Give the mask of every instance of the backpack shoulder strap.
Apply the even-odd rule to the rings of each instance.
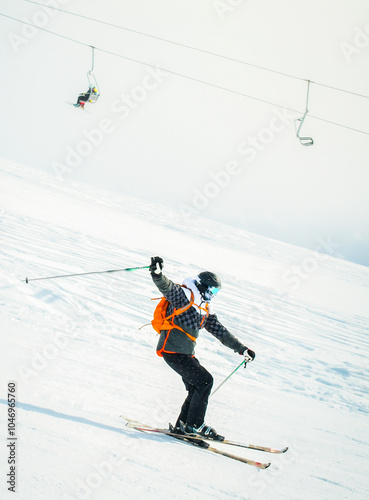
[[[172,314],[166,318],[165,319],[167,320],[181,314],[189,309],[194,305],[194,296],[193,292],[189,288],[184,285],[179,285],[183,288],[185,288],[189,290],[191,294],[191,298],[189,302],[189,303],[182,307],[174,310]]]

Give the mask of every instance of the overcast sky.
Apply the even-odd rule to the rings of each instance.
[[[42,7],[26,0],[0,1],[0,12],[81,42],[76,43],[0,16],[1,156],[52,173],[59,184],[81,181],[123,194],[181,209],[181,217],[205,216],[263,235],[312,249],[319,247],[322,240],[333,242],[331,254],[369,266],[369,104],[368,99],[353,94],[369,95],[369,5],[367,0],[313,0],[309,2],[296,0],[165,0],[105,1],[49,0],[54,6],[133,30],[129,31],[97,23]],[[94,74],[101,92],[98,102],[82,111],[67,104],[88,88],[87,73],[92,66],[91,49],[82,44],[95,46]],[[302,147],[295,134],[295,122],[305,111],[307,83],[304,79],[351,92],[342,92],[320,85],[310,84],[309,112],[301,130],[302,135],[314,138],[314,146]],[[316,119],[312,116],[343,124],[346,128]]]

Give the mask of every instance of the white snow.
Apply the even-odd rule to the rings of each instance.
[[[3,438],[0,453],[0,499],[13,498],[7,488],[7,382],[17,381],[17,498],[24,500],[117,499],[244,499],[256,500],[367,499],[369,490],[368,371],[369,269],[330,256],[287,245],[198,217],[185,218],[181,212],[117,196],[87,186],[58,181],[55,177],[4,160],[0,162],[1,267],[0,274],[1,332],[1,360],[0,428]],[[29,282],[23,279],[147,265],[151,255],[161,255],[165,261],[165,273],[176,282],[205,268],[220,274],[224,288],[212,303],[220,319],[237,337],[256,352],[256,360],[245,369],[241,369],[211,398],[206,421],[231,439],[276,447],[289,446],[287,454],[273,456],[250,450],[236,450],[251,458],[273,462],[269,470],[259,470],[161,436],[146,435],[125,427],[120,414],[160,427],[174,421],[186,394],[182,382],[155,353],[157,337],[151,327],[138,328],[150,321],[155,304],[150,299],[159,295],[146,270]],[[240,363],[240,358],[203,330],[196,355],[215,377],[215,388]]]

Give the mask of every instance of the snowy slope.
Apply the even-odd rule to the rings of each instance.
[[[18,498],[23,500],[118,499],[250,499],[254,500],[366,499],[369,488],[368,369],[369,269],[330,257],[329,252],[319,254],[264,238],[197,217],[187,218],[180,213],[79,185],[62,183],[53,177],[3,160],[0,164],[1,256],[0,281],[1,327],[1,364],[0,425],[2,438],[0,497],[9,499],[4,471],[8,471],[6,437],[7,424],[6,389],[8,381],[17,380],[17,432]],[[149,321],[155,304],[149,299],[159,295],[146,270],[24,283],[25,278],[147,265],[152,254],[164,257],[166,274],[176,282],[205,268],[219,273],[225,287],[213,303],[222,322],[257,354],[256,361],[245,370],[239,370],[210,401],[207,421],[229,438],[273,446],[291,446],[287,455],[271,457],[245,449],[246,457],[268,460],[272,457],[272,466],[265,472],[162,437],[144,435],[124,427],[120,414],[162,427],[175,419],[185,393],[181,380],[155,355],[156,335],[150,327],[137,329]],[[197,356],[214,375],[216,387],[237,365],[241,359],[204,331],[197,346]],[[329,244],[329,236],[322,235],[322,240]]]

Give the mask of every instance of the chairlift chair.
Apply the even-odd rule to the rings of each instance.
[[[305,119],[309,111],[308,108],[309,94],[310,84],[310,80],[308,80],[307,93],[306,105],[306,109],[304,115],[300,118],[295,120],[295,125],[296,135],[300,141],[300,143],[304,146],[310,146],[314,144],[314,139],[313,141],[312,137],[300,136],[300,131],[304,122]],[[300,122],[299,126],[297,128],[297,122]]]

